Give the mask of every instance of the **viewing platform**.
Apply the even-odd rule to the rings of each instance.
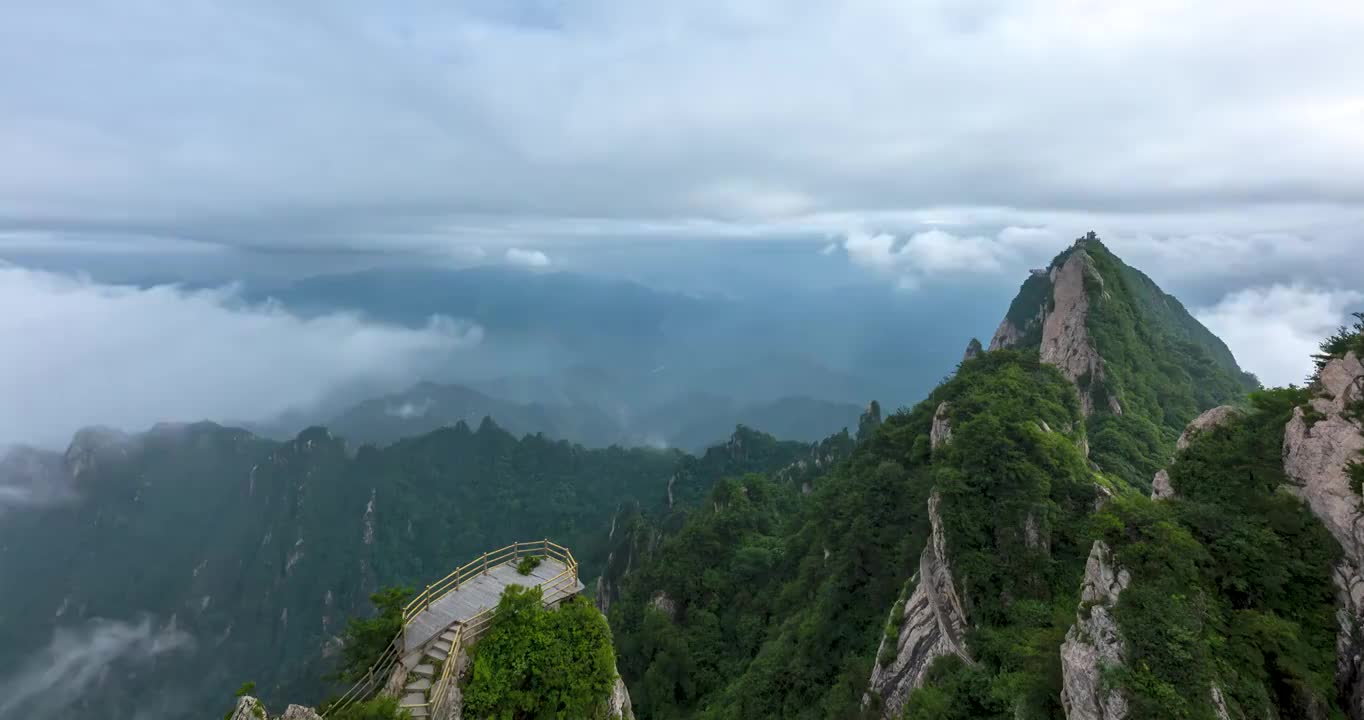
[[[585,589],[578,577],[578,564],[569,550],[547,539],[515,543],[477,557],[426,588],[404,607],[404,626],[385,653],[371,666],[366,676],[329,708],[326,715],[379,694],[396,696],[414,718],[440,718],[445,710],[451,687],[456,684],[463,669],[463,650],[491,626],[502,592],[509,586],[540,587],[545,607],[553,607]],[[539,558],[539,564],[524,576],[517,568],[526,557]]]

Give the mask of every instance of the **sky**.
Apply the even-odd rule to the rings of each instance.
[[[480,0],[460,2],[12,1],[0,23],[0,214],[0,337],[10,349],[0,367],[5,389],[66,387],[76,399],[177,377],[142,415],[194,410],[180,401],[211,382],[242,398],[306,399],[341,381],[419,367],[423,357],[479,342],[478,331],[451,317],[421,328],[388,327],[354,315],[305,319],[284,308],[244,304],[235,284],[394,261],[609,273],[684,290],[739,292],[749,277],[803,285],[876,282],[933,303],[955,285],[986,282],[1008,290],[1087,229],[1178,296],[1268,384],[1302,381],[1315,343],[1364,303],[1364,5],[1339,0],[1115,3],[1081,0],[886,0],[641,3],[624,0]],[[224,372],[191,362],[268,347]],[[140,350],[170,346],[180,350],[150,366]]]

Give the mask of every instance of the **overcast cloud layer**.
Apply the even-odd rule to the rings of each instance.
[[[231,288],[193,292],[166,285],[145,289],[106,285],[71,277],[0,265],[0,337],[10,350],[0,356],[0,446],[14,442],[64,446],[78,426],[100,424],[140,430],[162,421],[256,419],[317,402],[342,384],[360,381],[409,381],[425,368],[449,359],[450,353],[480,341],[482,329],[445,318],[435,318],[425,329],[392,328],[343,313],[303,319],[271,305],[243,305]]]
[[[15,250],[199,253],[210,263],[226,248],[394,252],[462,264],[499,262],[533,269],[593,269],[583,243],[687,241],[709,254],[716,240],[790,238],[911,293],[967,275],[988,275],[1010,285],[1086,230],[1094,229],[1125,259],[1182,296],[1266,382],[1298,380],[1310,342],[1359,304],[1364,265],[1364,4],[1339,0],[1109,3],[1086,0],[865,0],[805,2],[699,0],[665,5],[618,0],[365,3],[341,1],[52,2],[7,2],[0,32],[0,255]],[[235,410],[236,391],[258,367],[310,367],[311,379],[264,389],[293,399],[315,397],[328,382],[380,370],[451,339],[439,329],[410,334],[344,317],[304,323],[276,309],[241,308],[227,292],[196,295],[165,288],[125,296],[88,285],[68,294],[110,308],[136,299],[192,328],[185,355],[140,366],[132,348],[108,348],[122,332],[149,348],[160,339],[141,319],[118,327],[48,314],[42,324],[80,327],[2,362],[21,366],[1,379],[23,392],[59,368],[74,391],[56,402],[85,404],[98,419],[130,405],[103,387],[161,378],[174,360],[173,386],[136,406],[149,420]],[[52,278],[8,272],[2,293],[42,298],[60,284]],[[214,336],[235,337],[246,326],[281,342],[262,359]],[[222,382],[195,377],[191,358],[229,357]],[[226,389],[207,404],[184,400],[197,383]],[[338,341],[360,343],[356,359],[324,351]],[[38,305],[26,305],[0,332],[34,320]],[[49,431],[41,406],[24,420],[40,436]],[[86,371],[96,352],[115,361]],[[16,422],[0,416],[0,437]]]
[[[1260,231],[1294,229],[1292,207],[1310,207],[1317,223],[1357,210],[1364,198],[1363,4],[1332,0],[1209,2],[1174,0],[1119,4],[1073,0],[854,0],[840,3],[706,0],[662,6],[617,0],[376,4],[349,2],[268,3],[203,0],[195,2],[10,3],[0,28],[0,157],[0,217],[11,227],[138,231],[241,243],[401,243],[413,233],[433,243],[532,220],[563,230],[571,218],[617,218],[638,232],[660,222],[793,223],[841,214],[865,217],[908,210],[1004,208],[1008,213],[1168,213],[1231,209],[1252,215]]]

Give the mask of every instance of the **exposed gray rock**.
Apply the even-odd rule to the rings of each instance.
[[[942,444],[950,440],[951,434],[949,415],[950,406],[948,402],[944,401],[939,404],[935,411],[930,432],[930,449],[936,449]]]
[[[1176,445],[1176,453],[1186,450],[1193,440],[1200,434],[1225,423],[1243,412],[1242,409],[1229,405],[1221,405],[1205,411],[1188,424],[1178,439]],[[1174,499],[1175,495],[1168,470],[1162,469],[1155,474],[1152,483],[1152,491],[1150,496],[1152,500]]]
[[[239,698],[233,713],[229,716],[229,720],[268,720],[269,716],[264,706],[257,698],[247,695]],[[297,705],[289,705],[283,714],[277,717],[276,720],[322,720],[322,716],[313,709],[308,707]]]
[[[922,685],[927,668],[934,659],[952,653],[971,663],[965,644],[966,618],[955,585],[951,567],[947,559],[945,534],[939,513],[940,497],[936,491],[929,496],[928,507],[931,530],[929,541],[921,554],[918,572],[911,581],[913,589],[904,605],[895,658],[886,666],[880,661],[887,639],[883,638],[862,705],[869,707],[873,693],[881,698],[881,717],[887,720],[899,717],[911,692]]]
[[[1042,535],[1035,513],[1029,512],[1025,517],[1023,530],[1025,546],[1031,549],[1042,549],[1045,553],[1049,547],[1049,543]]]
[[[1128,714],[1127,700],[1120,691],[1104,686],[1102,676],[1105,668],[1123,664],[1125,655],[1124,644],[1116,621],[1112,613],[1120,594],[1131,582],[1130,574],[1125,568],[1116,567],[1110,549],[1101,541],[1095,541],[1088,558],[1076,623],[1071,627],[1061,648],[1061,656],[1063,683],[1061,701],[1068,720],[1120,720]]]
[[[264,720],[266,717],[264,706],[255,698],[251,696],[240,696],[233,711],[228,720]]]
[[[983,351],[982,345],[978,339],[973,337],[968,343],[963,355],[962,362],[967,362],[979,356]]]
[[[1172,499],[1175,495],[1168,472],[1163,469],[1156,473],[1152,482],[1151,500],[1155,500]]]
[[[322,716],[317,713],[314,709],[308,707],[297,705],[289,705],[284,714],[280,716],[279,720],[322,720]]]
[[[1098,278],[1088,254],[1080,247],[1073,251],[1062,265],[1053,271],[1053,304],[1043,323],[1040,357],[1043,362],[1057,367],[1068,378],[1074,382],[1087,377],[1090,384],[1104,380],[1103,363],[1087,331],[1087,322],[1089,303],[1085,283],[1085,277]],[[1084,388],[1080,393],[1083,414],[1087,416],[1094,411],[1092,395]],[[1110,395],[1110,411],[1121,415],[1121,408]]]
[[[999,325],[989,345],[988,349],[991,351],[1010,348],[1017,344],[1022,336],[1022,331],[1018,328],[1006,317]]]
[[[1201,414],[1188,424],[1177,441],[1177,452],[1187,449],[1193,439],[1200,433],[1224,424],[1230,419],[1241,413],[1241,409],[1230,405],[1221,405],[1208,410]]]
[[[1297,408],[1285,428],[1283,451],[1285,472],[1291,492],[1303,499],[1343,548],[1344,558],[1333,574],[1340,606],[1337,617],[1340,625],[1337,644],[1337,682],[1344,696],[1348,697],[1347,713],[1355,720],[1364,720],[1364,672],[1360,671],[1364,649],[1356,640],[1364,626],[1364,571],[1364,512],[1361,508],[1362,498],[1351,488],[1348,467],[1350,463],[1364,459],[1364,438],[1360,426],[1343,414],[1348,404],[1359,396],[1364,370],[1357,356],[1352,351],[1344,357],[1330,360],[1321,370],[1314,385],[1321,394],[1311,400],[1311,409],[1322,417],[1310,425],[1303,408]]]
[[[1216,716],[1220,720],[1232,720],[1225,697],[1221,689],[1216,683],[1211,686],[1211,698]]]
[[[650,601],[650,605],[656,609],[664,613],[670,619],[675,619],[677,611],[677,606],[676,601],[669,597],[665,591],[659,590],[653,594]]]
[[[617,671],[616,680],[607,699],[607,717],[613,720],[634,720],[634,716],[631,699],[623,680]]]

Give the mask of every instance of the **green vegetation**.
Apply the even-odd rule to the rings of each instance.
[[[1307,391],[1292,388],[1252,394],[1251,411],[1199,436],[1169,470],[1176,499],[1158,504],[1137,496],[1115,499],[1094,520],[1116,554],[1117,562],[1133,574],[1133,582],[1120,597],[1116,614],[1129,648],[1128,664],[1113,679],[1130,693],[1133,718],[1212,718],[1210,685],[1219,684],[1231,704],[1250,716],[1272,707],[1277,717],[1324,717],[1338,711],[1334,692],[1335,600],[1330,575],[1340,548],[1300,501],[1278,489],[1284,482],[1281,459],[1283,428],[1295,406],[1306,401]]]
[[[914,409],[893,414],[807,497],[760,475],[723,481],[678,532],[665,537],[651,562],[625,579],[622,599],[611,608],[621,665],[641,716],[653,718],[848,717],[857,713],[879,640],[889,633],[885,613],[904,592],[928,533],[927,498],[935,484],[942,495],[942,511],[959,583],[973,600],[972,621],[982,628],[970,641],[981,648],[993,692],[1011,700],[1055,705],[1060,687],[1056,648],[1067,624],[1058,608],[1073,616],[1087,546],[1082,519],[1095,499],[1093,477],[1074,445],[1082,432],[1074,390],[1058,372],[1027,352],[994,352],[962,364],[955,376]],[[953,443],[930,453],[927,438],[936,406],[950,401]],[[1048,547],[1029,547],[1024,528],[1029,519]],[[676,610],[672,616],[656,598],[666,598]]]
[[[1105,381],[1091,386],[1096,412],[1090,419],[1091,458],[1107,472],[1118,475],[1136,487],[1147,489],[1155,472],[1167,465],[1176,439],[1188,423],[1202,411],[1221,404],[1241,402],[1246,392],[1259,386],[1254,377],[1241,371],[1225,344],[1194,319],[1175,298],[1162,292],[1147,276],[1121,262],[1095,238],[1083,244],[1103,284],[1091,289],[1088,328],[1105,365]],[[1122,415],[1106,412],[1109,396],[1120,399]]]
[[[178,626],[214,651],[182,654],[156,669],[92,691],[90,702],[114,717],[131,717],[144,708],[147,695],[165,687],[184,687],[188,704],[213,708],[246,676],[257,680],[259,696],[267,707],[312,703],[349,685],[325,682],[342,658],[323,652],[345,629],[347,618],[373,614],[369,598],[375,588],[398,585],[421,588],[488,549],[546,536],[572,549],[588,583],[604,564],[611,516],[627,498],[638,497],[649,512],[666,507],[668,482],[684,455],[652,449],[591,449],[534,436],[517,438],[489,422],[475,429],[460,425],[382,448],[354,445],[318,427],[282,444],[209,423],[168,427],[110,443],[80,442],[89,449],[80,502],[6,516],[0,527],[0,548],[43,547],[44,553],[8,553],[0,564],[0,584],[7,588],[0,606],[0,667],[16,667],[25,654],[50,642],[55,626],[75,619],[53,617],[64,598],[98,617],[135,618],[145,612],[163,621],[175,614]]]
[[[377,697],[368,701],[354,704],[332,714],[328,714],[328,720],[411,720],[412,714],[406,709],[400,708],[398,699],[391,697]]]
[[[383,588],[369,597],[377,612],[375,616],[367,618],[350,618],[341,637],[342,642],[341,663],[332,679],[343,683],[353,683],[365,678],[371,667],[389,647],[403,627],[403,608],[413,592],[408,588]]]
[[[528,555],[520,560],[517,564],[516,568],[518,573],[524,576],[529,575],[541,564],[542,560],[540,556]]]
[[[1337,332],[1325,339],[1321,344],[1320,352],[1314,355],[1317,368],[1323,367],[1330,359],[1342,357],[1352,351],[1364,359],[1364,312],[1352,313],[1354,320],[1352,325],[1339,327]]]
[[[535,718],[605,718],[605,701],[615,680],[615,657],[606,620],[586,599],[577,596],[565,602],[556,612],[543,608],[541,589],[510,586],[504,591],[490,629],[474,647],[472,673],[463,693],[465,714],[472,717],[517,720]]]

